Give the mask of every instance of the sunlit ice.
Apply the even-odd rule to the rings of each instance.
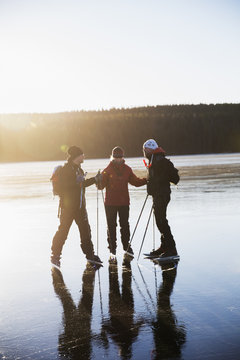
[[[21,242],[19,231],[16,226],[17,214],[14,208],[11,203],[7,203],[1,202],[0,210],[1,224],[0,235],[1,239],[0,246],[0,257],[1,265],[7,269],[9,266],[14,268],[18,266],[17,262],[19,258],[19,251],[17,251],[18,244],[22,243]]]

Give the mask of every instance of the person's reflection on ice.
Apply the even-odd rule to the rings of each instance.
[[[82,294],[78,306],[76,306],[71,296],[71,295],[64,282],[63,277],[61,272],[55,268],[52,269],[53,284],[56,295],[61,301],[63,308],[63,323],[64,329],[63,333],[59,335],[59,357],[61,358],[74,360],[85,359],[91,359],[91,350],[92,352],[91,340],[92,336],[91,331],[91,325],[92,311],[94,287],[95,270],[88,264],[83,274],[82,281]]]
[[[141,322],[134,322],[134,303],[131,285],[132,281],[131,263],[125,259],[123,263],[122,272],[122,293],[120,290],[118,276],[118,268],[117,263],[113,264],[109,263],[109,319],[103,323],[103,329],[107,332],[118,347],[119,351],[118,357],[122,359],[132,359],[132,345],[137,338]]]
[[[158,291],[157,306],[157,315],[156,320],[152,324],[155,346],[152,356],[153,359],[181,359],[181,349],[186,339],[186,333],[184,325],[179,324],[173,311],[170,301],[170,297],[173,290],[177,272],[177,266],[172,264],[161,265],[162,269],[162,282],[160,287]]]

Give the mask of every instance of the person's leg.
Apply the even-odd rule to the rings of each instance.
[[[159,249],[158,248],[159,252],[165,252],[169,250],[173,251],[175,250],[176,252],[176,247],[175,243],[166,215],[167,211],[167,207],[170,200],[170,195],[162,195],[160,196],[153,197],[153,203],[154,213],[156,221],[157,226],[161,234],[161,245]]]
[[[74,219],[79,229],[80,235],[80,245],[84,254],[86,255],[86,258],[90,259],[93,257],[94,253],[93,244],[91,238],[91,230],[88,219],[87,211],[85,206],[82,206],[81,209],[78,209],[75,214]]]
[[[116,223],[117,215],[117,207],[115,206],[111,206],[105,205],[107,221],[108,228],[107,232],[107,236],[108,246],[111,253],[115,255],[116,253],[116,248],[117,242],[116,233],[117,221]]]
[[[120,227],[121,239],[124,251],[125,249],[125,252],[128,248],[130,237],[129,218],[129,206],[120,206],[119,208],[118,206],[119,219]]]
[[[60,217],[60,224],[57,231],[53,237],[51,251],[52,249],[52,260],[56,259],[60,261],[60,259],[62,251],[63,246],[67,238],[69,231],[70,228],[73,221],[73,217],[72,213],[63,209],[62,209]]]

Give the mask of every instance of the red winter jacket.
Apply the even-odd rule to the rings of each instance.
[[[121,164],[116,163],[113,159],[109,164],[102,172],[102,179],[101,184],[99,184],[97,188],[102,189],[106,187],[105,205],[114,206],[128,206],[130,203],[128,188],[128,183],[134,186],[139,187],[147,183],[145,178],[141,179],[136,176],[128,165],[126,165],[124,160]]]

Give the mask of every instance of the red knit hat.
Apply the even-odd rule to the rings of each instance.
[[[119,146],[117,146],[113,148],[112,153],[112,157],[115,158],[122,158],[124,155],[124,150]]]

